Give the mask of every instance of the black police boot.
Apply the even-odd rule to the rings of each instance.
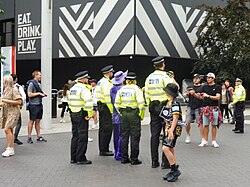
[[[131,165],[138,165],[143,163],[141,161],[137,159],[138,160],[131,160]]]
[[[157,161],[152,161],[152,166],[150,167],[155,168],[159,167],[159,162]]]

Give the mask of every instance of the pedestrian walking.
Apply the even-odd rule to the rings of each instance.
[[[145,111],[144,106],[144,102],[143,93],[136,84],[136,74],[133,72],[129,72],[126,77],[126,85],[121,88],[117,93],[115,101],[115,107],[121,115],[122,119],[121,132],[122,130],[122,139],[121,148],[122,155],[121,162],[122,164],[131,163],[131,165],[138,165],[142,163],[138,158],[139,154],[139,147],[141,132],[141,120],[143,120]],[[129,138],[130,137],[131,153],[129,158],[128,151]]]
[[[236,133],[244,133],[244,113],[245,107],[246,91],[242,84],[242,80],[238,78],[236,78],[235,83],[235,90],[233,94],[233,102],[235,110],[234,115],[235,113],[235,119],[236,123],[235,124],[235,128],[232,130]]]
[[[222,83],[221,87],[222,89],[220,103],[220,108],[222,115],[223,118],[225,115],[225,119],[229,120],[227,121],[230,122],[229,113],[229,109],[228,107],[232,100],[231,95],[228,89],[226,89],[226,87],[225,83]],[[224,116],[224,112],[225,110],[225,114]]]
[[[20,113],[20,106],[22,103],[22,97],[20,93],[16,87],[14,86],[13,77],[9,75],[5,75],[3,79],[4,91],[3,89],[2,97],[0,102],[0,106],[2,107],[1,128],[4,129],[6,136],[7,147],[5,151],[2,154],[3,157],[7,157],[12,156],[15,154],[14,149],[14,127],[16,126],[19,119]]]
[[[109,145],[111,140],[113,127],[112,126],[112,120],[113,106],[111,102],[110,91],[110,90],[113,86],[111,79],[113,76],[113,71],[114,73],[113,66],[111,65],[105,67],[101,70],[103,74],[103,78],[98,81],[96,89],[96,98],[98,106],[99,116],[99,155],[102,156],[113,156],[113,152],[109,150]]]
[[[234,89],[231,85],[229,80],[227,78],[224,83],[225,83],[226,89],[228,93],[229,91],[231,101],[230,102],[228,107],[228,111],[231,116],[230,124],[235,124],[235,118],[233,112],[234,112],[234,108],[232,104],[232,100]]]
[[[177,139],[181,134],[182,130],[182,126],[180,126],[180,121],[182,124],[182,116],[181,107],[177,100],[175,99],[178,95],[178,87],[177,85],[173,83],[169,83],[164,89],[169,98],[168,102],[164,108],[161,116],[163,117],[166,123],[166,126],[164,132],[163,141],[163,145],[162,149],[168,160],[170,165],[171,170],[163,178],[163,179],[168,181],[169,182],[175,182],[181,174],[182,173],[178,170],[179,166],[177,165],[176,164],[175,147]]]
[[[70,163],[72,164],[76,163],[80,165],[92,164],[92,161],[88,160],[87,159],[86,154],[88,141],[88,137],[89,119],[94,116],[93,115],[93,101],[92,96],[90,91],[86,85],[88,82],[88,71],[83,71],[78,73],[74,76],[77,78],[77,82],[70,90],[70,92],[68,96],[68,103],[70,111],[70,115],[72,124],[72,128],[71,151],[71,159]]]
[[[66,121],[64,119],[64,114],[66,110],[67,106],[68,108],[68,103],[67,99],[69,92],[69,86],[70,85],[66,84],[63,86],[63,90],[62,95],[63,96],[61,100],[62,104],[62,109],[60,117],[61,117],[60,119],[60,123],[65,123]]]
[[[43,138],[40,134],[40,122],[42,118],[43,114],[43,111],[42,98],[47,96],[42,90],[39,83],[41,80],[42,75],[40,71],[37,70],[33,72],[32,75],[34,79],[28,81],[28,86],[27,91],[29,99],[29,111],[30,119],[28,125],[28,138],[27,143],[32,144],[33,144],[33,142],[31,136],[34,123],[37,135],[37,141],[40,142],[47,142],[47,140]]]
[[[25,106],[26,100],[26,95],[23,88],[19,83],[18,85],[18,79],[16,74],[11,74],[12,77],[14,82],[14,87],[16,87],[19,91],[22,97],[22,104],[20,105],[20,109],[22,109],[22,106]],[[18,122],[15,129],[14,139],[14,143],[16,143],[17,145],[21,145],[24,143],[22,142],[18,139],[18,137],[21,127],[22,124],[21,111],[20,114]]]
[[[159,117],[160,112],[163,105],[165,105],[167,101],[169,98],[168,97],[163,90],[167,85],[169,83],[173,83],[173,79],[168,76],[165,70],[165,62],[164,57],[159,56],[159,57],[154,58],[152,61],[153,65],[154,65],[155,71],[148,76],[145,82],[145,98],[146,102],[149,107],[150,117],[150,123],[151,139],[150,144],[151,152],[152,168],[156,168],[159,167],[159,155],[158,150],[159,152],[160,134],[162,129],[165,124],[163,119]],[[169,168],[169,164],[164,154],[162,154],[162,161],[161,165],[162,169],[164,169]]]
[[[112,116],[113,129],[113,133],[114,151],[114,156],[116,160],[121,160],[121,148],[122,136],[121,127],[122,123],[122,119],[116,108],[114,108]],[[114,78],[112,80],[113,86],[110,91],[111,101],[113,105],[115,104],[115,100],[117,93],[123,86],[123,82],[124,82],[127,75],[127,71],[125,72],[119,71],[114,74]]]
[[[188,88],[184,93],[184,97],[188,98],[188,104],[186,112],[186,120],[187,124],[186,129],[186,138],[185,142],[189,144],[191,140],[190,137],[191,123],[194,119],[197,124],[199,123],[202,101],[194,96],[195,93],[200,93],[202,88],[202,86],[200,82],[200,75],[198,74],[194,74],[193,79],[193,86],[189,87]],[[203,136],[203,126],[200,126],[200,132],[202,138]]]
[[[198,94],[202,100],[203,98],[201,116],[200,121],[198,126],[203,125],[204,129],[204,137],[202,137],[202,142],[198,145],[201,147],[207,146],[208,144],[208,140],[209,128],[210,124],[212,128],[212,145],[215,149],[216,148],[220,147],[216,140],[217,130],[217,129],[222,122],[222,117],[221,112],[219,108],[219,102],[221,95],[221,87],[215,83],[215,74],[210,72],[206,76],[207,80],[207,84],[206,84],[202,87],[201,94],[196,93],[196,97]]]

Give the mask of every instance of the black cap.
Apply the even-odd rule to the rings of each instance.
[[[163,89],[166,93],[173,96],[173,97],[177,97],[178,95],[178,86],[177,85],[173,83],[168,83],[170,84],[166,84],[168,85],[164,88]]]
[[[106,66],[103,68],[101,70],[103,74],[110,72],[114,72],[113,65],[110,65]]]
[[[133,72],[129,72],[126,77],[126,79],[131,80],[135,80],[136,78],[136,74]]]
[[[159,56],[153,59],[152,60],[153,64],[155,65],[165,62],[164,57],[163,56]]]
[[[243,82],[240,78],[236,78],[235,82]]]
[[[88,71],[82,71],[78,73],[75,75],[75,78],[80,79],[85,78],[89,78]]]

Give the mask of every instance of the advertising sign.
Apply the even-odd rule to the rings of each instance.
[[[18,60],[27,59],[40,59],[41,49],[41,4],[40,0],[39,1],[27,0],[24,0],[20,1],[16,1],[16,15],[15,19],[16,31],[16,40],[17,54],[17,58]]]
[[[3,61],[5,63],[1,64],[1,92],[2,94],[3,86],[3,77],[6,75],[13,74],[11,73],[16,73],[16,48],[13,46],[9,46],[11,47],[2,47],[1,50],[1,55],[5,57],[5,59],[1,61]]]

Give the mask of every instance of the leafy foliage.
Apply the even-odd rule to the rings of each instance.
[[[205,20],[199,28],[204,31],[199,37],[195,45],[198,51],[199,59],[195,64],[194,71],[200,71],[202,70],[211,71],[217,74],[217,77],[222,80],[228,78],[233,80],[238,77],[246,81],[250,81],[250,9],[246,4],[250,0],[228,0],[226,7],[212,7],[203,5],[207,13]]]

